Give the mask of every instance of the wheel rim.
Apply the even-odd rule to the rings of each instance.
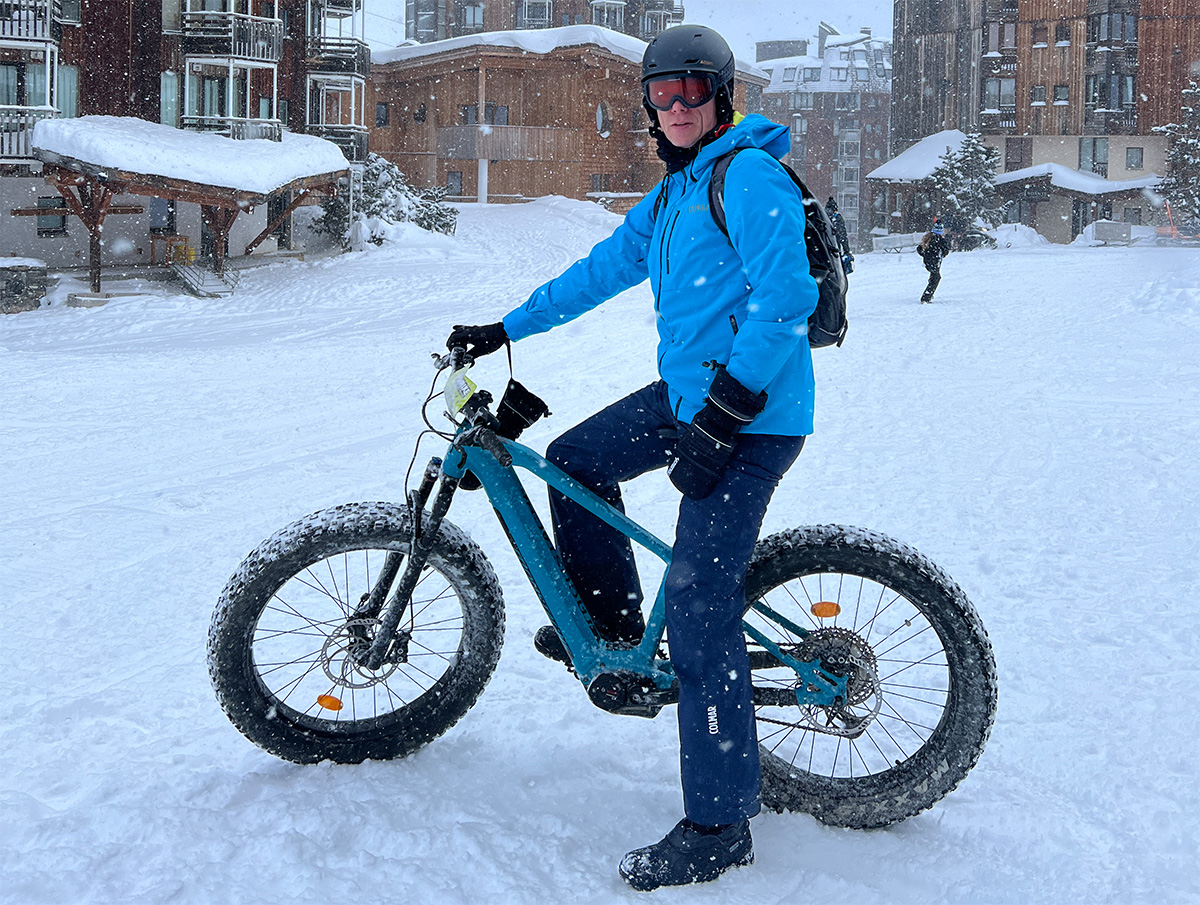
[[[354,550],[321,559],[292,576],[270,595],[259,616],[250,638],[250,668],[257,685],[269,701],[275,716],[317,731],[359,734],[388,724],[436,685],[443,684],[459,660],[464,628],[463,610],[457,590],[437,568],[425,567],[397,632],[405,641],[376,672],[365,669],[354,656],[372,638],[375,621],[355,611],[386,562],[386,550]]]
[[[813,728],[832,715],[823,709],[782,705],[781,689],[794,689],[797,677],[748,637],[753,679],[760,698],[772,698],[771,704],[755,704],[760,746],[796,770],[834,779],[862,778],[887,772],[916,756],[939,726],[951,701],[950,671],[943,642],[921,608],[901,592],[870,578],[832,571],[793,578],[758,596],[770,609],[811,633],[806,641],[780,623],[753,609],[745,613],[747,621],[786,651],[810,657],[814,649],[827,653],[853,649],[860,665],[850,684],[860,689],[843,712],[850,720],[861,719],[864,726],[856,737],[829,734]],[[877,688],[870,688],[872,668],[877,678]]]

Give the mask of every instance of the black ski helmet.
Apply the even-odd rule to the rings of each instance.
[[[651,40],[646,49],[642,63],[641,83],[643,88],[643,104],[653,124],[657,126],[657,113],[645,98],[645,86],[649,80],[666,75],[689,73],[704,73],[713,76],[717,102],[718,124],[731,123],[733,118],[733,87],[735,64],[733,52],[720,34],[708,27],[696,25],[680,25],[665,30]]]

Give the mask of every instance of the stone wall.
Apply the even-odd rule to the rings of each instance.
[[[48,289],[48,276],[46,264],[37,260],[21,258],[0,258],[0,315],[38,309]]]

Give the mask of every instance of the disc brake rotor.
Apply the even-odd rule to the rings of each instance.
[[[877,673],[877,658],[870,646],[860,635],[846,628],[830,627],[814,630],[794,649],[797,659],[808,661],[816,659],[830,672],[847,678],[847,701],[840,706],[800,705],[801,717],[797,725],[816,732],[850,738],[858,738],[877,716],[882,704],[882,695]]]
[[[344,688],[358,689],[366,688],[384,681],[392,674],[405,657],[397,656],[388,656],[379,670],[369,670],[362,662],[378,627],[379,620],[371,618],[349,619],[326,639],[321,652],[321,666],[326,676],[335,684]]]

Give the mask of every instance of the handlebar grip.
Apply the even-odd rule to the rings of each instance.
[[[500,465],[507,467],[512,464],[512,457],[499,437],[492,430],[485,430],[480,432],[477,439],[480,447],[491,453]]]

